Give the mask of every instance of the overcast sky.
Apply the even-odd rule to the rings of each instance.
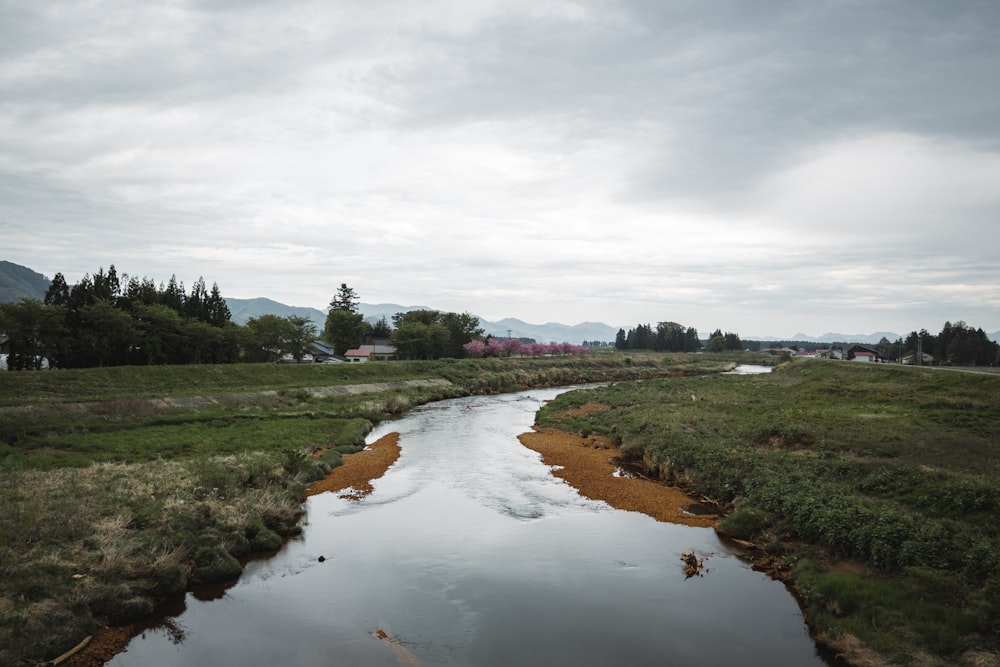
[[[165,282],[173,274],[189,288],[201,275],[229,297],[267,297],[293,305],[325,308],[341,282],[352,286],[366,303],[392,302],[536,323],[600,321],[616,326],[671,320],[707,334],[716,327],[747,336],[930,330],[957,319],[990,332],[1000,329],[1000,3],[993,0],[689,1],[645,0],[175,0],[149,3],[130,0],[0,0],[0,257],[73,282],[103,266]]]

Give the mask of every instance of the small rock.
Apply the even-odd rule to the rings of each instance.
[[[318,558],[318,562],[321,562],[319,563],[325,562],[326,559],[325,556],[321,555]]]

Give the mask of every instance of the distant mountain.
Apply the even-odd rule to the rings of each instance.
[[[366,320],[373,323],[384,317],[391,325],[393,315],[402,312],[408,312],[414,310],[431,310],[431,308],[424,306],[402,306],[398,304],[385,303],[377,304],[367,304],[361,303],[358,307],[359,312],[363,315]]]
[[[51,281],[44,276],[26,267],[7,261],[0,260],[0,303],[16,303],[23,298],[36,299],[43,299]]]
[[[618,329],[602,323],[587,322],[572,326],[558,323],[532,324],[513,318],[492,322],[480,318],[480,326],[487,333],[496,337],[531,338],[539,342],[568,342],[576,344],[595,340],[613,342]],[[267,298],[242,299],[226,298],[233,322],[243,325],[249,318],[269,314],[281,317],[294,316],[306,317],[314,322],[319,330],[323,329],[326,319],[326,312],[314,308],[289,306]],[[370,322],[374,322],[384,316],[389,322],[396,313],[430,308],[423,306],[405,306],[390,303],[370,304],[360,303],[357,310]]]
[[[557,323],[533,324],[527,323],[515,318],[506,318],[495,322],[480,320],[480,325],[486,333],[496,337],[531,338],[541,343],[556,342],[569,342],[575,344],[581,344],[585,341],[593,341],[614,342],[618,328],[599,322],[586,322],[575,325],[569,325]]]
[[[267,298],[240,299],[232,298],[226,298],[227,305],[230,309],[231,319],[234,323],[242,325],[251,317],[258,317],[262,315],[276,315],[280,317],[296,316],[308,318],[315,323],[318,330],[322,331],[326,323],[327,312],[314,308],[289,306]],[[358,304],[358,310],[366,320],[373,323],[384,316],[391,323],[392,316],[397,313],[427,308],[423,306],[403,306],[396,304],[363,304]]]
[[[799,333],[790,338],[776,337],[748,337],[749,340],[770,341],[794,341],[818,343],[856,343],[873,345],[879,343],[883,337],[890,341],[897,341],[902,336],[893,332],[880,331],[869,334],[856,334],[826,333],[817,337],[811,337],[805,334]]]
[[[259,317],[263,315],[275,315],[281,317],[297,316],[306,318],[316,323],[318,328],[322,329],[325,324],[326,313],[314,308],[289,306],[268,298],[261,297],[248,299],[225,298],[226,302],[231,314],[231,319],[235,324],[244,325],[250,317]]]

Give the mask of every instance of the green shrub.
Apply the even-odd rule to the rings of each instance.
[[[152,602],[149,598],[136,595],[128,585],[124,583],[114,585],[100,585],[91,594],[88,605],[91,610],[96,616],[104,618],[114,625],[122,625],[138,619],[151,613],[153,608]]]
[[[246,530],[246,534],[251,550],[256,551],[273,551],[279,549],[283,542],[282,537],[275,532],[266,527],[261,521],[254,521]]]
[[[214,583],[228,581],[239,577],[243,569],[239,561],[220,545],[218,546],[203,546],[198,548],[194,554],[195,565],[191,573],[192,579],[204,583]]]
[[[768,528],[771,524],[771,517],[762,510],[751,507],[747,507],[738,509],[724,518],[720,523],[719,528],[723,533],[739,539],[750,539]]]
[[[157,596],[164,597],[178,594],[182,592],[187,588],[188,582],[188,570],[187,566],[181,563],[174,563],[161,568],[156,572],[157,580],[154,591]]]

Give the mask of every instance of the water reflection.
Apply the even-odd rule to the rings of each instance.
[[[386,476],[374,483],[374,493],[357,503],[329,493],[309,498],[303,534],[271,558],[250,563],[240,581],[211,602],[189,595],[169,628],[150,629],[110,664],[117,666],[216,665],[400,665],[392,646],[371,636],[380,628],[428,666],[591,665],[820,665],[795,603],[781,585],[748,568],[721,543],[712,530],[661,523],[584,498],[550,473],[537,454],[521,446],[515,436],[529,429],[537,408],[563,390],[554,389],[502,396],[464,398],[426,406],[371,433],[372,441],[391,429],[401,432],[402,456]],[[685,579],[683,552],[703,557],[703,576]]]
[[[733,369],[722,374],[727,375],[739,375],[762,374],[772,372],[773,368],[772,366],[749,364],[739,364]]]

